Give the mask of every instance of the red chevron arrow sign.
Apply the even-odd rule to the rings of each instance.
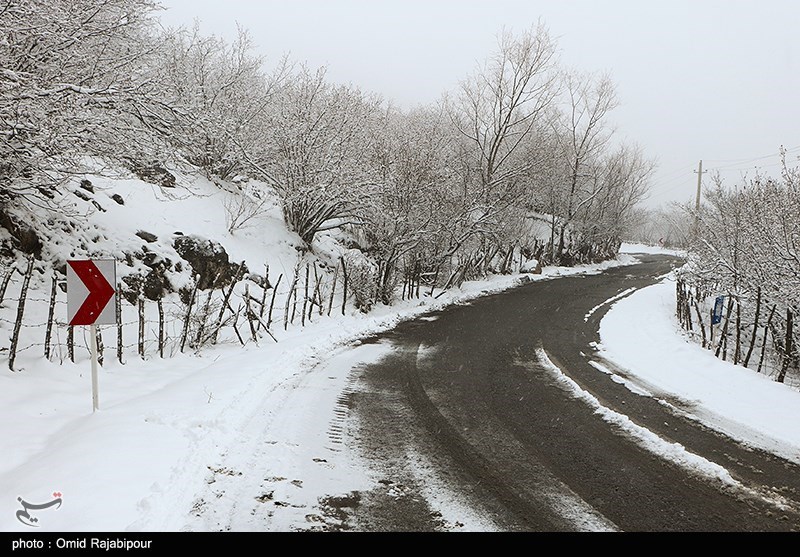
[[[115,304],[109,304],[116,292],[114,285],[116,284],[115,260],[73,260],[67,262],[67,279],[68,321],[70,325],[114,324],[116,321]]]

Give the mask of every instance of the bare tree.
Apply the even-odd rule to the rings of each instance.
[[[451,112],[454,125],[466,143],[463,152],[465,157],[463,185],[463,220],[459,234],[453,238],[452,247],[457,250],[463,242],[475,235],[481,235],[491,223],[497,224],[499,215],[505,210],[514,206],[525,191],[523,178],[537,162],[526,156],[526,147],[541,128],[540,123],[557,96],[556,44],[543,24],[539,24],[517,36],[504,30],[499,37],[497,52],[469,78],[462,83],[458,96],[451,102]]]
[[[274,109],[275,95],[291,68],[287,58],[279,60],[275,70],[267,75],[264,70],[264,58],[253,53],[253,43],[247,31],[240,27],[236,38],[231,44],[216,36],[202,36],[196,24],[193,28],[172,30],[164,35],[162,80],[164,93],[176,109],[174,113],[172,139],[189,162],[204,170],[208,177],[226,179],[246,169],[243,152],[251,152],[262,131],[258,125],[261,118]]]
[[[593,262],[614,257],[629,226],[636,207],[646,196],[650,186],[649,179],[655,167],[655,161],[645,158],[642,150],[637,146],[620,145],[616,150],[607,154],[596,164],[590,165],[588,169],[591,173],[586,194],[587,201],[573,217],[574,228],[573,233],[575,244],[573,248],[575,255],[580,262]]]
[[[246,158],[252,172],[272,186],[279,195],[286,223],[309,245],[317,233],[358,219],[358,206],[367,186],[374,181],[371,170],[365,163],[367,150],[365,129],[378,112],[381,100],[350,86],[335,86],[326,82],[324,67],[313,72],[304,66],[297,75],[293,75],[281,88],[275,108],[261,123],[262,141]]]
[[[564,163],[568,173],[566,186],[561,197],[562,211],[558,234],[558,244],[555,250],[555,258],[559,261],[563,256],[567,229],[579,211],[600,192],[597,188],[587,187],[592,181],[591,165],[595,163],[610,139],[611,131],[605,126],[605,118],[618,102],[613,83],[607,75],[583,75],[572,72],[563,73],[564,88],[567,101],[565,110],[556,122],[562,150]]]

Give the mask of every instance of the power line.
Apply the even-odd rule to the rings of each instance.
[[[738,167],[737,165],[733,165],[716,167],[711,168],[710,170],[724,170],[728,171],[743,170],[753,170],[763,168],[768,168],[780,166],[784,163],[781,162],[775,162],[770,164],[749,166],[750,167]]]
[[[733,159],[706,159],[707,162],[726,163],[734,163],[739,164],[761,160],[775,157],[780,155],[780,151],[766,155],[751,158]],[[800,145],[783,150],[786,153],[791,153],[795,151],[800,150]]]

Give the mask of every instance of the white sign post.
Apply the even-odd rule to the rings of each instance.
[[[116,323],[115,304],[108,304],[116,295],[116,277],[115,260],[110,259],[102,260],[72,260],[67,262],[68,321],[70,325],[90,325],[90,333],[93,412],[99,409],[96,324],[112,324]]]

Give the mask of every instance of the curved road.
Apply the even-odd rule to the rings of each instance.
[[[652,284],[681,262],[673,257],[640,255],[641,264],[616,268],[597,274],[534,282],[411,321],[367,342],[392,342],[392,355],[358,370],[357,383],[344,400],[359,427],[353,440],[377,468],[386,472],[379,488],[351,500],[328,500],[329,510],[344,522],[341,528],[363,531],[417,531],[454,529],[461,525],[449,523],[430,501],[445,494],[462,509],[468,509],[492,531],[800,531],[800,467],[771,454],[745,447],[703,426],[690,417],[691,408],[682,401],[636,394],[590,363],[595,362],[611,368],[593,349],[600,320],[610,304],[591,310],[617,294]],[[699,457],[727,471],[736,482],[728,482],[660,455],[641,440],[654,439],[673,445],[688,463]]]

